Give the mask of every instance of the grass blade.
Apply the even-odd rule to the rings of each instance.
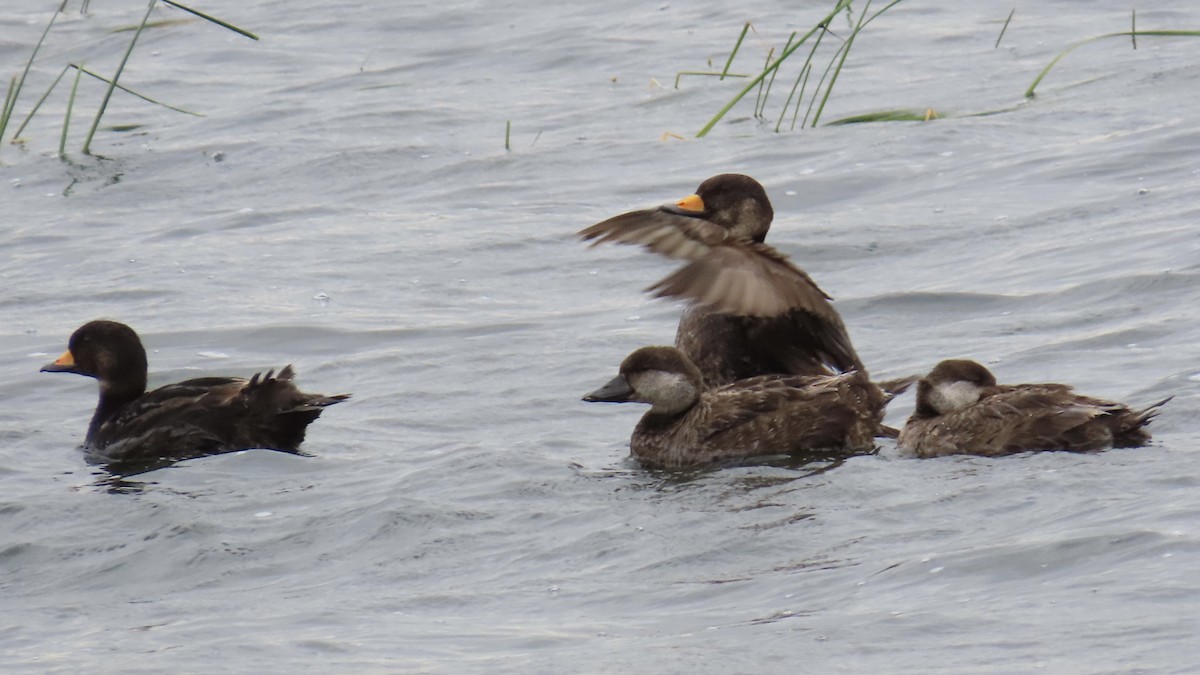
[[[793,87],[793,92],[799,84],[799,94],[796,98],[796,104],[793,110],[793,117],[790,130],[794,130],[800,104],[807,86],[808,77],[811,73],[812,69],[811,63],[805,63],[797,80]],[[781,127],[782,120],[792,99],[790,95],[788,100],[783,107],[775,130],[777,134]]]
[[[125,66],[141,33],[145,26],[158,0],[149,0],[146,12],[125,53],[107,89],[81,151],[85,154],[90,154],[90,144],[98,127],[113,92],[117,85],[117,81]]]
[[[61,134],[58,155],[60,158],[65,156],[65,146],[71,117],[78,87],[83,72],[82,68],[77,68],[75,77],[68,101]]]
[[[1025,98],[1033,98],[1035,94],[1035,89],[1054,66],[1066,56],[1076,49],[1090,43],[1109,38],[1131,36],[1164,37],[1200,37],[1200,30],[1149,30],[1147,31],[1133,31],[1113,33],[1090,37],[1070,45],[1055,57],[1036,77],[1024,94]]]
[[[783,106],[775,130],[778,133],[789,105],[799,86],[799,94],[796,98],[796,103],[790,130],[794,130],[799,107],[807,87],[808,78],[812,70],[812,61],[816,51],[824,37],[829,31],[824,29],[818,35],[798,75],[787,100]]]
[[[931,109],[920,110],[916,109],[894,109],[862,114],[843,118],[827,123],[827,126],[836,126],[863,123],[902,121],[909,121],[924,122],[939,118],[938,114]]]
[[[15,96],[17,78],[14,74],[11,79],[6,95],[3,107],[0,110],[0,138],[2,138],[10,116],[12,104]]]
[[[1136,30],[1136,9],[1133,9],[1131,16],[1131,29],[1130,33],[1132,42],[1132,46],[1135,51],[1137,49]]]
[[[846,47],[847,43],[843,42],[835,52],[831,60],[827,65],[814,89],[814,93],[806,110],[806,114],[801,123],[801,128],[808,126],[808,121],[812,114],[817,101],[817,93],[821,91],[831,71],[839,56]]]
[[[680,80],[683,75],[708,76],[718,77],[724,80],[724,77],[737,78],[745,78],[750,76],[746,74],[712,72],[698,71],[678,71],[674,83],[674,89],[679,89],[679,84]]]
[[[818,124],[819,118],[830,95],[853,43],[858,34],[876,18],[898,4],[902,0],[894,0],[874,14],[866,18],[867,11],[870,6],[870,0],[868,0],[860,16],[860,20],[844,45],[841,57],[826,89],[820,105],[813,119],[812,127]]]
[[[181,108],[162,102],[117,83],[115,87],[120,90],[148,102],[174,111],[193,116],[200,117],[205,117],[204,113],[199,113]],[[99,74],[85,68],[80,65],[71,64],[67,67],[74,67],[78,69],[83,73],[108,84],[115,84],[111,80]]]
[[[758,118],[762,116],[762,111],[765,107],[766,99],[766,95],[769,93],[770,85],[766,80],[760,80],[753,117]],[[771,48],[768,52],[764,64],[764,68],[769,67],[775,48]],[[772,79],[773,81],[774,75],[777,70],[772,72]],[[764,90],[764,83],[766,86]]]
[[[709,131],[751,90],[768,75],[779,67],[781,63],[812,36],[817,31],[821,30],[850,4],[850,0],[838,0],[833,10],[799,40],[788,49],[781,53],[780,57],[770,66],[753,78],[696,134],[698,138],[706,136]]]
[[[511,149],[510,143],[511,125],[511,120],[507,120],[506,123],[505,141],[504,144],[505,150],[508,151]]]
[[[233,25],[197,10],[181,4],[172,0],[162,0],[163,3],[177,8],[187,12],[237,33],[254,40],[259,40],[258,36],[250,32]]]
[[[813,118],[812,126],[815,127],[831,93],[845,61],[848,57],[852,45],[854,41],[864,24],[870,7],[871,0],[867,0],[858,22],[842,47],[840,51],[840,56],[835,69],[819,105]]]
[[[775,70],[772,74],[770,78],[767,82],[765,91],[763,94],[759,113],[759,117],[765,118],[765,109],[768,97],[779,70]],[[797,35],[797,32],[792,32],[785,44],[784,51],[788,48]],[[767,62],[769,66],[770,58],[774,51],[773,47],[768,54]],[[786,108],[786,103],[784,107]]]
[[[680,80],[683,75],[717,76],[721,81],[726,77],[748,77],[748,75],[729,73],[729,69],[744,40],[745,37],[751,26],[750,22],[746,22],[723,68],[720,72],[681,71],[677,72],[673,88],[678,89]],[[711,60],[709,64],[711,68]]]
[[[55,11],[34,48],[30,56],[20,77],[12,91],[11,99],[3,112],[3,116],[6,122],[11,116],[12,109],[14,108],[21,89],[28,74],[31,68],[32,64],[44,41],[59,14],[64,10],[68,0],[63,0]]]
[[[16,131],[13,135],[13,139],[18,138],[27,125],[61,80],[70,67],[69,65],[63,68],[50,86],[43,94],[35,104]]]
[[[1015,12],[1015,6],[1011,11],[1003,25],[1002,29],[996,41],[994,48],[998,48],[1000,43]]]
[[[737,40],[733,49],[730,54],[722,71],[720,77],[721,81],[727,75],[733,61],[747,33],[751,26],[750,22],[746,22]]]

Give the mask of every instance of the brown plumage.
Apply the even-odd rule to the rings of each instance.
[[[933,457],[956,454],[992,456],[1031,451],[1060,450],[1084,452],[1116,447],[1139,447],[1149,442],[1150,434],[1146,427],[1169,397],[1138,411],[1120,403],[1079,395],[1065,384],[1034,384],[998,385],[992,373],[979,363],[967,360],[947,360],[940,363],[918,383],[916,409],[901,431],[898,442],[900,449],[920,457]]]
[[[315,420],[325,407],[349,398],[349,394],[330,396],[300,392],[293,383],[294,372],[291,366],[251,378],[209,377],[187,380],[146,393],[147,357],[138,335],[128,326],[112,321],[98,320],[87,323],[72,334],[67,351],[56,361],[43,367],[42,372],[71,372],[96,378],[99,383],[99,401],[83,444],[90,460],[123,472],[145,471],[185,459],[245,449],[266,448],[297,454],[308,424]]]
[[[786,256],[763,242],[774,215],[764,188],[752,178],[738,174],[722,174],[703,181],[694,194],[672,205],[622,214],[580,231],[585,240],[641,245],[660,255],[687,261],[684,266],[646,290],[660,297],[679,297],[691,302],[680,321],[675,344],[697,365],[706,384],[711,387],[763,374],[822,375],[854,371],[867,374],[842,321],[827,296],[805,272],[791,263]]]
[[[622,362],[618,376],[583,399],[594,402],[641,402],[652,406],[635,427],[630,444],[632,455],[647,465],[673,469],[752,457],[826,450],[848,453],[871,451],[884,412],[876,388],[859,372],[822,376],[759,376],[706,390],[699,371],[680,350],[672,347],[644,347],[632,353]]]

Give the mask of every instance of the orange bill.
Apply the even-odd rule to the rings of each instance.
[[[676,202],[676,206],[685,210],[697,212],[701,212],[705,210],[705,206],[703,200],[697,194],[692,194]]]
[[[41,368],[41,372],[74,372],[76,365],[72,352],[68,348],[58,359],[51,363],[47,364]]]

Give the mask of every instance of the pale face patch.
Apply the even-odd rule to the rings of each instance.
[[[929,392],[928,403],[940,414],[945,414],[965,408],[977,402],[980,397],[980,387],[972,382],[960,381],[938,384]]]
[[[638,401],[651,404],[653,413],[674,414],[682,411],[693,405],[698,395],[696,389],[684,374],[659,370],[651,370],[627,375]]]

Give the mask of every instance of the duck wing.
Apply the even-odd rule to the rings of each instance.
[[[767,359],[781,364],[783,373],[810,373],[827,363],[834,371],[864,370],[842,320],[830,302],[831,297],[785,255],[767,244],[731,237],[726,229],[701,218],[679,214],[666,207],[618,215],[581,231],[579,235],[595,244],[606,242],[641,245],[666,257],[687,260],[687,264],[647,289],[657,297],[679,297],[716,314],[746,318],[744,331],[749,344]]]
[[[1095,451],[1111,446],[1114,437],[1106,419],[1125,406],[1075,394],[1069,386],[1056,384],[1012,385],[994,387],[976,404],[940,417],[936,423],[937,435],[947,439],[953,438],[960,452],[990,456],[1040,450]]]
[[[818,287],[808,274],[791,263],[786,256],[769,245],[729,236],[727,230],[707,220],[674,212],[667,207],[624,213],[580,231],[580,236],[596,245],[607,242],[641,245],[665,257],[690,261],[687,265],[647,289],[658,297],[678,297],[712,307],[722,313],[743,316],[775,316],[794,309],[801,309],[822,317],[837,316],[829,302],[831,298]]]
[[[641,245],[658,254],[675,259],[694,260],[706,254],[712,247],[720,245],[729,239],[728,231],[716,224],[702,218],[675,212],[668,205],[656,208],[630,212],[610,218],[582,230],[578,234],[586,241],[592,241],[592,246],[609,242],[624,244]]]
[[[109,464],[136,464],[148,470],[186,459],[223,452],[228,440],[220,425],[211,423],[212,412],[220,409],[247,384],[245,379],[208,377],[171,384],[147,393],[127,405],[118,415],[102,424],[87,451],[91,461]]]
[[[793,265],[785,255],[766,244],[734,239],[709,248],[701,255],[692,259],[689,263],[647,289],[658,297],[678,297],[709,306],[722,313],[740,316],[773,317],[794,310],[800,310],[824,321],[840,323],[840,319],[830,303],[831,298],[804,271]]]
[[[186,459],[252,448],[266,448],[297,454],[308,424],[317,418],[323,408],[346,399],[349,395],[327,396],[300,392],[292,381],[295,372],[288,365],[276,375],[273,370],[250,379],[218,377],[199,378],[165,386],[144,395],[131,403],[115,417],[101,426],[89,452],[94,461],[113,464],[140,464],[161,462],[162,466]]]
[[[764,376],[746,379],[711,391],[705,397],[710,413],[705,441],[735,447],[757,446],[761,450],[784,453],[802,449],[836,448],[859,450],[870,448],[882,416],[882,408],[863,387],[873,387],[865,377],[856,372],[832,376]]]

